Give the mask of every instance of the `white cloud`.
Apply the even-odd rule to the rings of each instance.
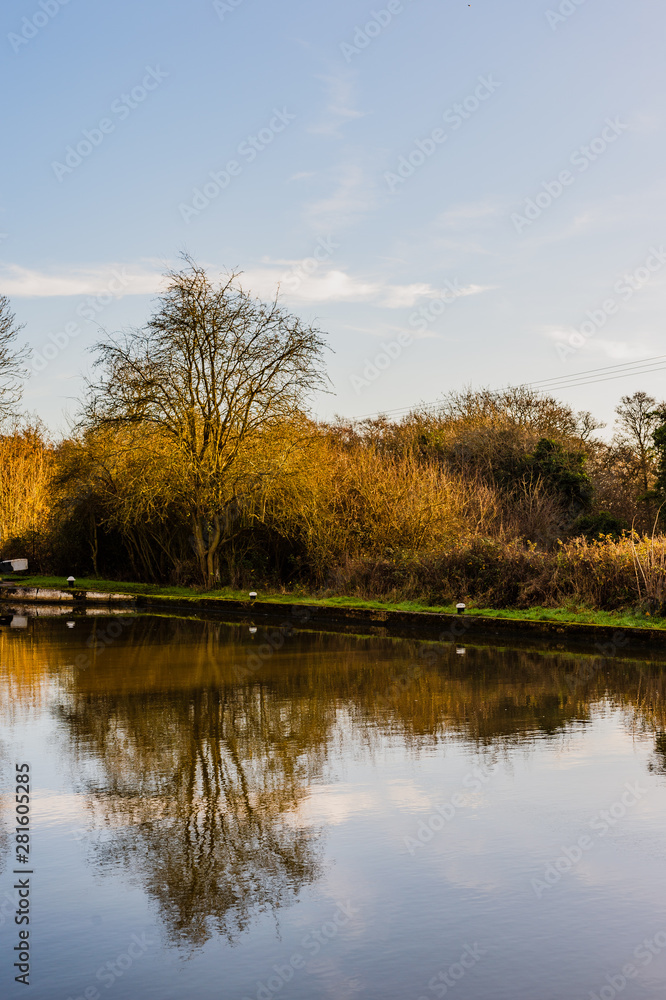
[[[281,298],[297,301],[309,302],[350,301],[369,301],[376,297],[379,287],[377,283],[370,282],[352,277],[340,270],[319,271],[309,276],[295,270],[303,262],[292,261],[293,268],[289,273],[274,267],[253,269],[243,272],[241,280],[244,287],[259,297],[270,298],[274,296],[279,284]],[[300,274],[297,282],[290,280],[292,275]],[[296,282],[298,287],[292,288]]]
[[[421,282],[406,284],[393,283],[384,279],[376,280],[353,276],[340,269],[319,270],[307,276],[300,271],[297,283],[293,279],[294,271],[288,273],[272,268],[261,268],[244,272],[242,277],[243,285],[257,295],[267,298],[273,298],[279,282],[281,298],[296,302],[368,302],[390,309],[410,308],[421,300],[441,298],[442,291],[428,283]],[[461,297],[483,293],[492,286],[471,285],[460,287],[456,297]]]
[[[341,783],[334,785],[322,785],[311,788],[308,796],[301,800],[294,810],[286,814],[286,820],[297,827],[315,824],[339,825],[365,813],[377,813],[381,808],[381,798],[375,788],[369,787],[365,789],[354,785]]]
[[[0,264],[0,291],[9,297],[28,298],[98,295],[108,290],[111,281],[120,287],[115,297],[127,295],[154,294],[160,290],[163,284],[162,270],[156,271],[154,261],[140,264],[111,264],[85,268],[76,268],[41,270],[26,268],[16,264]]]
[[[280,285],[280,298],[296,303],[365,302],[389,309],[407,309],[426,299],[438,299],[443,291],[427,282],[396,283],[386,279],[355,276],[340,268],[319,266],[313,273],[308,274],[302,269],[303,261],[299,259],[273,259],[262,257],[262,266],[242,272],[240,279],[243,288],[254,295],[266,299],[273,299]],[[161,261],[159,270],[143,262],[131,264],[110,264],[84,268],[75,267],[44,271],[13,264],[0,264],[0,292],[12,298],[39,298],[96,295],[111,291],[115,298],[131,295],[157,295],[164,287],[164,272],[169,265]],[[496,286],[470,285],[458,288],[456,298],[479,294]]]
[[[380,290],[380,284],[353,277],[343,271],[333,269],[321,274],[313,275],[303,281],[298,290],[292,293],[293,297],[308,301],[372,301],[376,298]]]

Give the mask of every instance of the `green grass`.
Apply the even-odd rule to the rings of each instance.
[[[502,609],[490,609],[468,606],[467,615],[520,620],[577,623],[616,627],[666,628],[666,618],[648,615],[644,612],[630,610],[614,612],[602,611],[576,606],[558,608]],[[76,589],[104,592],[151,595],[177,598],[181,601],[195,601],[218,598],[247,601],[248,592],[228,588],[206,591],[188,587],[164,586],[83,578],[76,578]],[[286,593],[265,591],[260,593],[259,599],[284,604],[314,604],[332,607],[344,607],[374,610],[388,610],[412,612],[455,613],[455,605],[431,605],[414,601],[392,603],[347,596],[335,596],[321,597],[300,592]],[[7,579],[21,586],[61,589],[67,589],[66,579],[60,577],[25,576]]]
[[[164,587],[157,585],[128,582],[111,581],[91,578],[77,578],[73,588],[80,590],[133,594],[150,594],[191,598],[199,595],[189,587]],[[23,576],[9,577],[5,576],[3,581],[13,583],[18,586],[65,590],[69,589],[66,578],[62,577],[32,576]]]
[[[639,611],[618,611],[612,612],[579,608],[574,609],[564,608],[547,608],[535,607],[528,609],[471,609],[466,613],[488,617],[522,620],[588,624],[615,627],[637,627],[655,629],[666,629],[666,618]]]

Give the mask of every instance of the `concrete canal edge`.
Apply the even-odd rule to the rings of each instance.
[[[365,632],[390,636],[428,639],[463,644],[467,641],[547,641],[549,648],[585,647],[605,656],[620,655],[622,650],[639,648],[656,653],[666,652],[666,630],[623,626],[604,626],[580,623],[493,618],[470,614],[460,615],[310,604],[295,604],[266,600],[254,602],[208,597],[184,599],[178,597],[25,587],[3,584],[0,588],[0,602],[13,604],[70,605],[74,611],[88,605],[113,607],[140,612],[195,616],[204,614],[244,621],[264,620],[269,624],[289,622],[293,627],[337,631]]]

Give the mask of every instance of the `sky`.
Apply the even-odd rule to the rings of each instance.
[[[101,337],[144,324],[156,307],[163,274],[188,252],[214,276],[238,270],[243,287],[263,299],[279,294],[283,305],[326,333],[331,391],[312,400],[321,419],[400,412],[454,389],[538,383],[577,409],[590,409],[611,427],[619,396],[641,390],[665,398],[666,372],[647,360],[666,353],[662,312],[666,290],[666,150],[663,43],[666,15],[663,0],[556,0],[338,0],[336,4],[298,0],[112,0],[18,0],[2,6],[0,38],[5,150],[0,169],[0,292],[8,296],[34,354],[23,405],[61,433],[73,418]],[[588,370],[592,375],[567,388],[567,378]]]

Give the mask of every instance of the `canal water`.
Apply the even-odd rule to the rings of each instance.
[[[0,995],[38,1000],[138,1000],[283,1000],[418,1000],[452,996],[457,1000],[622,1000],[666,994],[666,689],[659,657],[586,654],[318,633],[286,621],[268,629],[152,616],[9,617],[0,626],[0,769],[3,805],[0,832]],[[25,786],[29,789],[28,840],[21,817]],[[28,965],[29,990],[14,979]]]

